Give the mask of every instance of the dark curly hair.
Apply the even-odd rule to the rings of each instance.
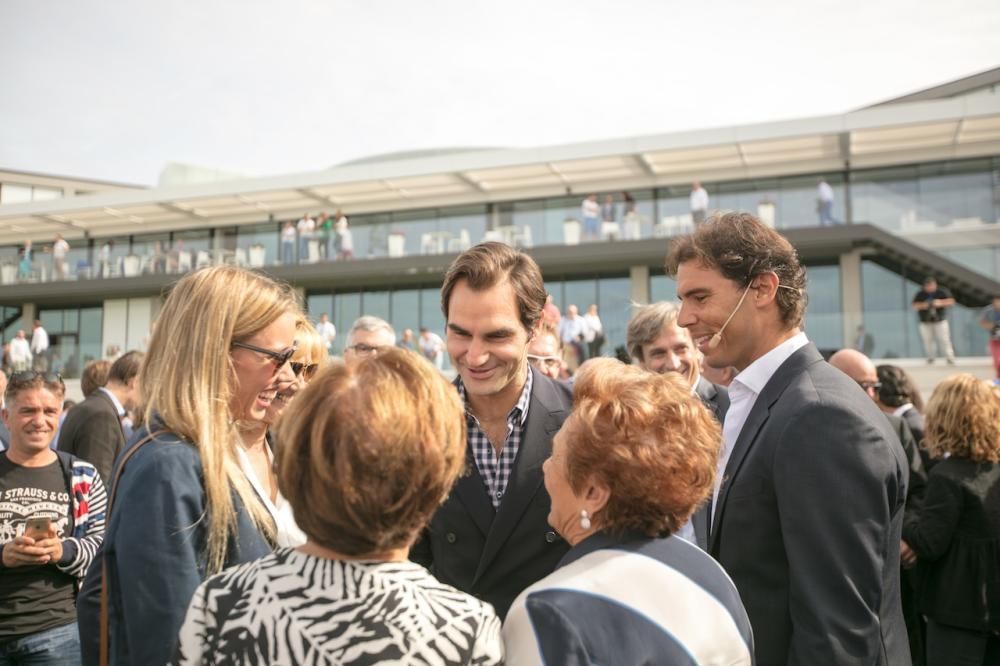
[[[754,278],[765,273],[776,273],[780,286],[775,296],[783,324],[790,329],[801,325],[807,304],[806,285],[806,273],[793,246],[784,237],[748,212],[724,212],[714,214],[692,234],[675,239],[669,247],[665,267],[668,275],[676,277],[679,265],[689,261],[695,261],[718,271],[725,277],[738,283],[742,287],[749,285]]]

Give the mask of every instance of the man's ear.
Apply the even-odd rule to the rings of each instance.
[[[751,288],[755,291],[754,300],[756,305],[760,306],[769,304],[775,300],[777,291],[779,287],[779,279],[776,273],[772,272],[767,272],[759,275],[754,278],[751,284]]]

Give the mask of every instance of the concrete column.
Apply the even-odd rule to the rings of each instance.
[[[648,266],[632,266],[630,269],[630,293],[632,302],[637,304],[644,305],[649,303],[650,297],[650,271]]]
[[[38,309],[34,303],[24,303],[22,306],[22,319],[23,327],[29,340],[30,340],[33,322],[37,317]]]
[[[862,254],[861,250],[854,250],[840,255],[841,304],[843,341],[845,345],[849,346],[856,336],[857,326],[863,323],[863,300],[861,264]]]

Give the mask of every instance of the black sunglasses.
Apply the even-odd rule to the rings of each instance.
[[[290,347],[278,352],[255,346],[247,343],[237,342],[232,342],[231,346],[245,349],[266,355],[270,358],[275,365],[274,373],[277,373],[284,365],[288,364],[291,358],[297,350],[297,342]],[[296,376],[299,373],[295,372]],[[292,363],[294,372],[294,365]]]
[[[881,382],[861,381],[856,382],[866,391],[870,390],[879,391],[882,386]]]
[[[302,376],[307,381],[311,380],[315,375],[318,370],[319,366],[317,363],[307,364],[300,362],[291,362],[290,366],[295,376]]]
[[[25,371],[20,371],[12,374],[10,378],[10,383],[30,383],[41,377],[43,382],[53,384],[63,384],[63,380],[60,374],[51,372]]]

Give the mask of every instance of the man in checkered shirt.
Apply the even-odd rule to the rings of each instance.
[[[492,604],[502,618],[517,595],[525,588],[552,572],[569,547],[547,523],[551,502],[543,484],[542,464],[551,452],[551,440],[571,410],[570,388],[531,369],[527,361],[527,346],[539,328],[546,297],[541,272],[531,257],[502,243],[482,243],[461,254],[448,269],[442,289],[442,306],[447,324],[446,347],[458,374],[456,385],[465,405],[468,434],[468,473],[461,477],[411,552],[411,559],[428,567],[438,579]]]

